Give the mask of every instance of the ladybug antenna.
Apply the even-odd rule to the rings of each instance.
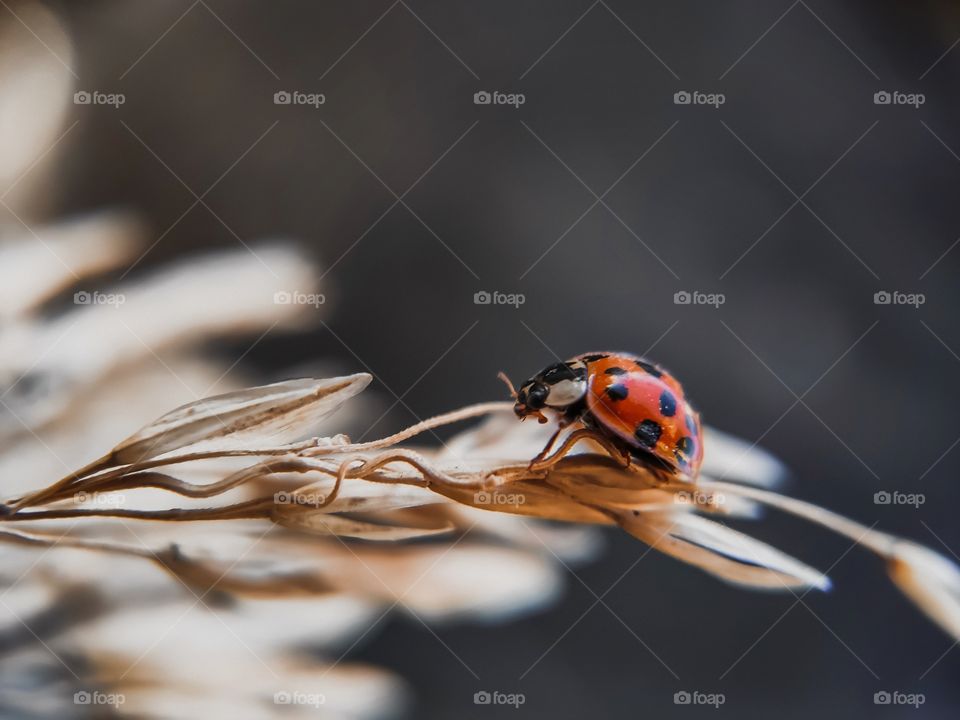
[[[512,383],[506,374],[502,371],[500,371],[497,377],[504,382],[507,386],[509,390],[511,397],[516,398],[517,396],[517,392],[514,387]]]

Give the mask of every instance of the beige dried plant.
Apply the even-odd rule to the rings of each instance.
[[[708,436],[708,460],[701,479],[669,478],[610,454],[573,430],[544,461],[532,464],[549,431],[516,421],[507,402],[474,405],[424,421],[404,431],[377,441],[353,444],[344,434],[302,439],[309,429],[364,389],[372,379],[367,373],[321,380],[297,379],[199,400],[168,413],[114,447],[108,454],[46,488],[8,502],[3,537],[10,541],[61,545],[146,558],[195,589],[206,591],[214,580],[227,591],[267,594],[292,583],[304,591],[322,593],[337,583],[322,571],[270,576],[261,582],[212,566],[173,547],[144,549],[103,539],[68,537],[57,541],[41,528],[48,521],[118,518],[145,521],[258,521],[301,533],[370,540],[399,540],[464,531],[477,523],[478,510],[589,525],[617,525],[652,547],[735,584],[766,590],[827,589],[830,581],[820,572],[771,546],[725,525],[722,519],[753,517],[758,505],[772,506],[837,532],[886,560],[892,581],[946,631],[960,639],[960,571],[948,560],[918,544],[871,529],[827,510],[754,485],[771,477],[738,470],[736,442],[715,433]],[[479,416],[488,418],[479,427],[467,430],[441,449],[409,447],[405,441],[439,427]],[[109,507],[111,494],[125,494],[146,489],[162,491],[177,499],[166,508]],[[204,481],[194,479],[206,464],[227,461],[247,460],[240,469],[208,472]],[[741,482],[712,480],[740,474]]]

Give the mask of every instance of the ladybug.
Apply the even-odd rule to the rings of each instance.
[[[600,433],[631,458],[651,467],[694,478],[698,475],[703,452],[700,416],[690,405],[679,382],[662,368],[635,355],[624,353],[589,353],[549,366],[523,383],[516,393],[514,411],[519,418],[536,417],[542,422],[548,422],[541,410],[548,408],[559,412],[561,428],[577,422]]]

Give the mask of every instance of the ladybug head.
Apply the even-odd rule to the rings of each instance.
[[[586,367],[581,361],[570,361],[565,363],[558,363],[550,366],[523,383],[515,398],[514,412],[522,419],[528,416],[536,416],[540,422],[548,422],[541,411],[546,407],[562,411],[581,401],[586,393]]]

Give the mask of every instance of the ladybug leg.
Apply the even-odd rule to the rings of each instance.
[[[547,458],[552,448],[561,434],[566,428],[583,419],[582,412],[569,412],[561,416],[558,422],[558,428],[549,439],[540,453],[532,459],[528,469],[533,470]]]
[[[543,470],[553,466],[572,450],[573,446],[581,440],[588,439],[598,443],[612,458],[622,458],[626,468],[630,463],[630,455],[620,445],[616,444],[608,437],[591,428],[581,428],[569,434],[560,447],[553,455],[543,458],[539,456],[530,463],[529,470],[534,471]]]
[[[629,468],[633,460],[632,454],[629,447],[624,444],[613,441],[607,436],[603,434],[597,433],[590,438],[600,444],[613,459],[618,459],[624,468]]]
[[[534,457],[530,462],[528,469],[533,470],[546,459],[558,438],[565,428],[566,427],[562,422],[558,428],[549,439],[544,447],[539,454]]]

